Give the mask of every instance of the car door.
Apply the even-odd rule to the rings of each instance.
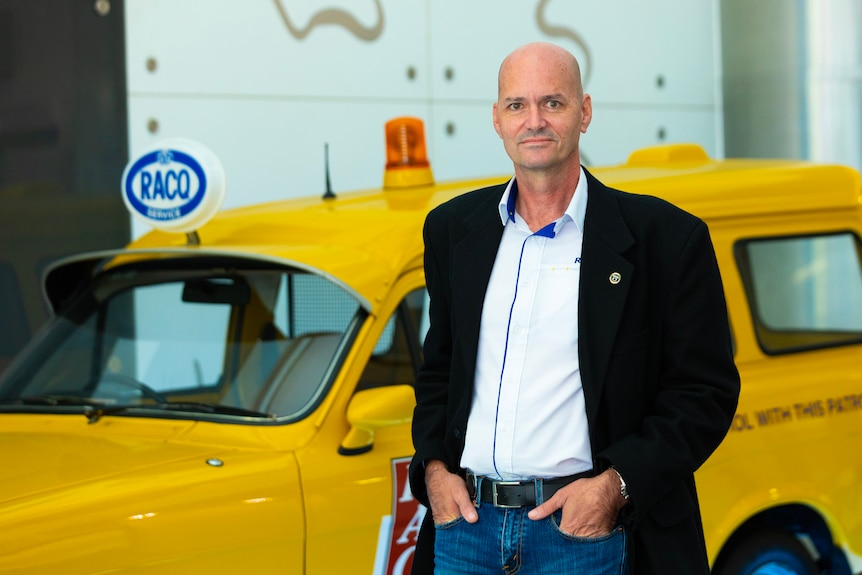
[[[422,271],[416,270],[397,283],[376,318],[362,329],[341,378],[339,393],[314,442],[296,454],[300,463],[307,520],[307,553],[306,574],[353,572],[383,574],[409,573],[416,537],[425,509],[413,498],[407,485],[407,466],[413,451],[410,429],[414,401],[412,387],[416,371],[421,361],[421,341],[424,335],[427,300]],[[373,433],[369,444],[355,449],[345,449],[345,439],[353,432],[350,421],[358,412],[371,413]]]

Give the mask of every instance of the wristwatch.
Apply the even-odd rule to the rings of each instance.
[[[626,482],[618,471],[613,467],[609,468],[614,471],[618,477],[620,482],[620,494],[627,502],[630,501],[630,496],[628,492]]]

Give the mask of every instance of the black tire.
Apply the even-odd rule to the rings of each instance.
[[[713,575],[819,575],[820,571],[809,553],[800,541],[791,534],[778,530],[766,530],[754,533],[741,540],[729,550],[729,554],[720,558]]]

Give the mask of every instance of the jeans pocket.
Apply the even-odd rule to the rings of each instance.
[[[456,518],[439,524],[435,522],[434,524],[435,530],[444,530],[449,529],[455,526],[464,521],[464,516],[460,516]]]
[[[630,575],[629,534],[623,526],[617,524],[610,533],[594,537],[580,537],[562,531],[559,526],[561,522],[561,512],[557,512],[547,518],[547,527],[543,529],[547,542],[543,550],[544,554],[559,567],[555,572],[566,573],[590,573],[596,575]]]
[[[558,510],[547,518],[556,533],[563,538],[570,541],[586,543],[592,542],[597,543],[606,542],[623,535],[623,527],[618,525],[610,532],[604,535],[587,537],[579,536],[565,532],[560,527],[562,516],[562,511]]]

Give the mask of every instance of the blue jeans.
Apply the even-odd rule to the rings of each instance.
[[[576,537],[562,532],[558,527],[561,517],[561,510],[543,520],[533,521],[526,516],[531,507],[511,509],[499,508],[483,502],[478,507],[479,521],[473,525],[460,518],[435,527],[435,575],[503,575],[517,573],[521,575],[624,575],[629,574],[628,534],[624,528],[618,526],[610,535],[594,538]]]

